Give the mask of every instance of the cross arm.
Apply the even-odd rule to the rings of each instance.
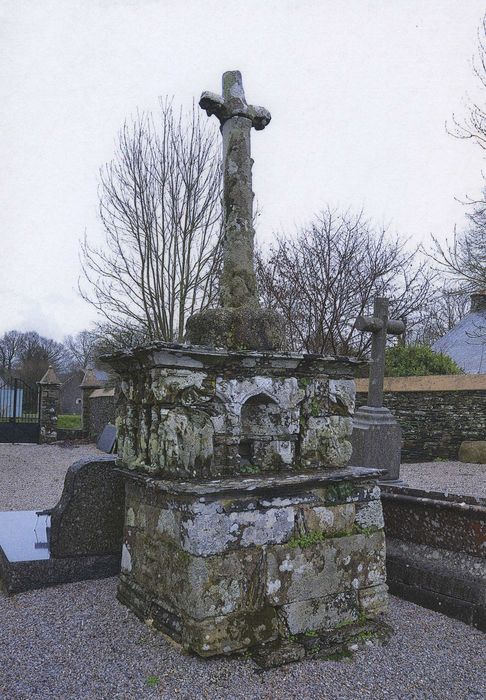
[[[356,329],[363,332],[377,332],[381,330],[383,326],[383,321],[379,318],[375,317],[371,317],[359,316],[356,320],[355,325]]]
[[[255,130],[262,130],[267,126],[271,119],[271,115],[269,111],[263,107],[243,104],[240,104],[238,109],[230,110],[222,97],[214,93],[206,91],[202,93],[199,103],[200,107],[205,110],[208,116],[215,115],[222,124],[230,118],[236,116],[241,116],[250,119]]]
[[[388,320],[387,327],[387,333],[393,335],[401,335],[405,330],[405,323],[401,320]]]
[[[222,97],[212,92],[205,91],[202,94],[198,105],[207,112],[205,113],[209,116],[215,115],[222,124],[230,117],[224,101]]]
[[[355,326],[357,330],[364,332],[377,332],[383,329],[383,320],[377,317],[369,317],[359,316],[356,321]],[[388,319],[386,329],[387,334],[396,335],[402,334],[405,330],[405,323],[401,320]]]

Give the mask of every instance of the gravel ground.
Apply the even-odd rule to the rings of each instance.
[[[65,474],[70,465],[81,458],[87,456],[103,454],[92,444],[67,447],[56,445],[11,444],[0,443],[0,510],[31,510],[48,508],[56,505],[62,492]]]
[[[0,444],[0,510],[24,510],[48,508],[56,504],[61,494],[66,470],[72,463],[85,456],[103,454],[93,445],[84,445],[65,447],[58,445]],[[469,495],[486,498],[486,465],[480,465],[449,461],[427,463],[405,464],[401,465],[401,478],[405,483],[414,488],[447,491],[452,494]]]
[[[352,660],[338,662],[310,660],[260,674],[251,659],[219,659],[207,661],[183,655],[169,644],[162,635],[152,631],[115,600],[116,579],[100,581],[80,583],[17,595],[11,599],[0,595],[0,618],[3,624],[0,639],[0,699],[5,700],[105,700],[185,699],[236,700],[293,699],[360,700],[366,698],[394,700],[483,700],[486,696],[486,636],[462,623],[392,597],[387,620],[396,630],[387,647],[368,646],[357,652]]]
[[[26,593],[8,598],[0,593],[0,700],[139,700],[158,698],[229,700],[275,699],[356,700],[364,698],[395,700],[442,700],[447,697],[457,700],[477,700],[486,698],[486,635],[459,622],[393,597],[387,621],[397,630],[388,647],[370,646],[358,651],[352,661],[332,662],[310,660],[261,674],[250,660],[219,659],[208,661],[182,655],[159,634],[151,631],[115,600],[116,578],[101,581],[85,582]],[[0,444],[0,509],[26,509],[50,507],[59,499],[67,466],[81,457],[99,453],[91,444],[73,447]],[[403,479],[411,485],[462,491],[476,494],[486,486],[486,468],[474,465],[437,463],[403,466]]]
[[[437,461],[437,462],[406,464],[401,464],[400,475],[401,479],[412,488],[441,491],[459,495],[467,495],[486,498],[486,465],[473,464],[454,461]]]

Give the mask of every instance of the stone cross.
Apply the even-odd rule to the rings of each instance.
[[[372,333],[371,362],[367,405],[373,407],[382,407],[383,403],[383,388],[385,365],[385,351],[387,334],[398,335],[402,334],[405,330],[405,325],[403,321],[399,320],[393,320],[388,318],[389,300],[384,297],[375,297],[374,304],[373,317],[365,317],[361,316],[356,319],[355,327],[360,331]]]
[[[223,307],[259,307],[254,266],[254,239],[253,216],[252,163],[250,145],[250,132],[252,127],[258,130],[264,129],[271,119],[270,113],[264,108],[247,104],[243,88],[241,72],[235,71],[224,72],[222,82],[222,96],[208,92],[203,92],[199,104],[206,112],[208,116],[215,115],[220,121],[223,140],[223,181],[224,201],[223,205],[224,219],[223,270],[220,282],[221,288],[221,303]]]

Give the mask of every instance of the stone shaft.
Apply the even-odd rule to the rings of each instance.
[[[237,71],[224,72],[222,83],[222,97],[206,92],[201,96],[200,105],[210,116],[214,114],[220,120],[223,143],[223,155],[224,225],[225,229],[223,257],[224,261],[221,282],[221,305],[226,308],[259,307],[254,262],[253,196],[252,185],[252,165],[250,141],[251,127],[262,130],[270,120],[270,115],[264,108],[248,105],[245,98],[241,73]]]
[[[224,199],[224,223],[225,227],[223,261],[223,269],[221,277],[221,303],[223,307],[259,306],[254,263],[253,195],[252,186],[252,162],[250,152],[250,133],[252,124],[250,119],[237,116],[229,119],[221,127],[223,138],[223,177]]]
[[[383,404],[383,383],[385,368],[385,355],[388,315],[388,299],[379,297],[375,299],[374,308],[374,316],[381,320],[382,324],[380,330],[373,332],[372,339],[371,357],[372,363],[370,370],[370,383],[368,399],[368,405],[374,407],[381,407]]]

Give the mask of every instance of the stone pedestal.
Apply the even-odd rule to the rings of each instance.
[[[352,463],[387,471],[382,480],[399,480],[401,457],[401,447],[402,431],[395,418],[386,407],[377,407],[363,406],[358,409],[354,417],[352,439]]]
[[[328,472],[289,474],[273,477],[177,482],[127,474],[125,541],[118,595],[142,620],[149,621],[189,650],[204,656],[227,654],[275,641],[301,643],[303,656],[305,637],[347,626],[356,634],[355,625],[382,612],[387,606],[387,588],[385,584],[385,545],[379,488],[373,482],[377,475],[373,470],[350,468]]]
[[[126,476],[125,536],[118,598],[130,608],[190,650],[204,656],[236,652],[262,645],[272,644],[272,658],[279,657],[275,645],[287,644],[284,656],[300,658],[307,648],[303,641],[313,636],[329,646],[329,632],[344,629],[338,637],[345,641],[358,634],[366,618],[373,618],[386,607],[383,523],[376,470],[349,467],[355,384],[353,379],[355,360],[288,353],[232,352],[201,347],[158,343],[105,357],[121,377],[117,423],[119,464]]]

